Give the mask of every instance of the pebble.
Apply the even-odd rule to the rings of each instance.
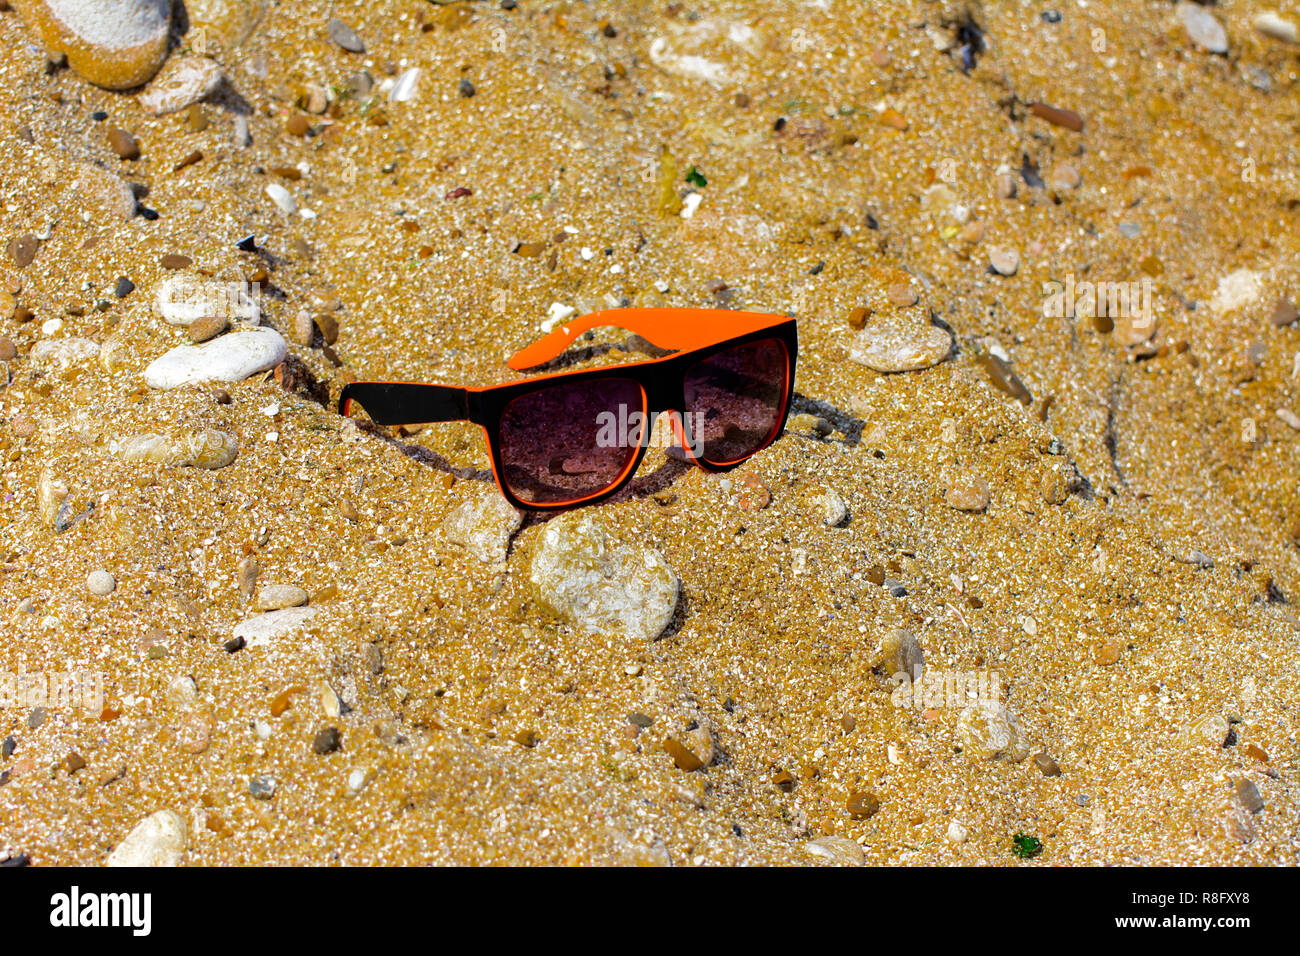
[[[1005,276],[1012,276],[1017,272],[1020,266],[1020,254],[1014,247],[999,247],[990,252],[989,258],[992,268],[999,274]]]
[[[1110,641],[1097,643],[1093,650],[1093,656],[1094,662],[1101,666],[1112,666],[1120,660],[1122,649],[1118,642]]]
[[[485,564],[498,563],[506,561],[511,538],[521,526],[523,519],[521,514],[493,490],[477,498],[466,500],[456,507],[443,523],[443,529],[448,540],[466,547],[472,555]]]
[[[633,641],[655,640],[666,628],[677,607],[680,585],[677,577],[658,552],[645,547],[624,545],[609,538],[604,528],[588,513],[565,515],[546,523],[531,564],[530,579],[541,600],[571,625],[585,634],[618,635]]]
[[[20,269],[25,268],[31,264],[40,246],[38,238],[31,234],[26,234],[14,238],[7,244],[7,251],[14,264]]]
[[[1282,421],[1294,430],[1300,431],[1300,417],[1289,409],[1284,407],[1279,407],[1275,412],[1276,416]]]
[[[171,23],[172,4],[163,0],[29,0],[21,5],[24,16],[49,53],[66,55],[68,65],[87,81],[101,87],[116,90],[130,89],[148,81],[165,61]]]
[[[886,635],[882,643],[883,665],[888,676],[892,677],[897,674],[904,674],[914,678],[924,670],[924,651],[918,639],[909,631],[902,629],[894,629]]]
[[[299,209],[296,199],[285,187],[277,183],[269,183],[265,189],[267,194],[281,211],[291,215]]]
[[[664,740],[663,745],[665,751],[671,757],[678,768],[686,772],[691,772],[701,769],[703,764],[699,759],[679,742],[670,737]]]
[[[277,788],[277,783],[274,777],[268,774],[260,774],[249,778],[248,792],[253,798],[261,800],[270,800],[274,795]]]
[[[995,194],[997,198],[1006,200],[1016,197],[1018,185],[1014,174],[1009,171],[999,171],[995,177]]]
[[[988,506],[991,499],[990,485],[982,477],[967,473],[956,478],[945,492],[945,501],[954,509],[967,512],[983,512]]]
[[[1036,102],[1029,105],[1029,109],[1032,114],[1053,124],[1077,132],[1082,131],[1084,124],[1082,117],[1075,111],[1050,105],[1045,103]]]
[[[269,611],[246,619],[236,626],[232,633],[232,637],[243,638],[247,646],[252,647],[265,645],[276,639],[298,631],[313,618],[317,615],[316,609],[309,607],[294,607],[281,610]]]
[[[1229,47],[1227,34],[1224,28],[1210,11],[1196,3],[1183,0],[1176,7],[1190,39],[1196,46],[1215,54],[1225,54]]]
[[[1282,17],[1274,11],[1266,11],[1257,15],[1253,21],[1254,28],[1261,33],[1272,38],[1291,44],[1300,44],[1300,34],[1295,23]]]
[[[144,433],[131,436],[121,442],[116,452],[124,461],[138,461],[169,465],[173,464],[215,470],[231,464],[238,455],[238,441],[233,435],[216,429],[199,429],[185,434],[175,442],[158,433]]]
[[[213,60],[198,56],[174,57],[160,75],[156,77],[139,97],[140,106],[154,116],[171,114],[182,110],[212,94],[220,84],[223,78],[221,67]]]
[[[1040,492],[1044,501],[1053,505],[1063,504],[1067,500],[1069,493],[1069,484],[1061,475],[1054,471],[1049,471],[1043,478],[1040,484]]]
[[[181,675],[174,678],[168,685],[166,689],[166,698],[169,703],[178,710],[187,711],[194,709],[199,700],[197,685],[191,676]]]
[[[110,146],[121,159],[132,161],[139,159],[140,151],[138,143],[134,136],[125,130],[114,127],[107,132],[107,139]]]
[[[1283,327],[1296,322],[1300,317],[1300,311],[1288,297],[1283,297],[1278,300],[1270,317],[1270,323],[1277,327]]]
[[[857,333],[850,350],[849,360],[883,373],[893,373],[922,370],[934,366],[947,358],[952,349],[952,339],[947,332],[936,326],[916,320],[891,317],[874,321]]]
[[[44,707],[36,707],[30,713],[27,722],[28,728],[33,730],[38,728],[44,724],[46,717],[46,711]]]
[[[402,73],[390,90],[388,98],[390,102],[404,102],[413,99],[421,70],[417,68],[410,68]]]
[[[136,285],[132,280],[125,276],[119,276],[115,282],[114,291],[114,295],[119,299],[124,298],[136,289]]]
[[[260,562],[254,557],[249,556],[241,560],[237,566],[236,573],[236,583],[242,598],[246,601],[251,599],[257,578],[260,572]]]
[[[285,130],[291,135],[298,137],[304,137],[310,132],[310,123],[304,115],[295,111],[287,117],[285,123]]]
[[[331,18],[327,24],[327,34],[334,43],[346,51],[354,53],[364,53],[366,49],[363,40],[355,30],[348,24],[336,18]]]
[[[1028,754],[1022,743],[1018,724],[1008,709],[998,701],[980,701],[965,708],[958,721],[958,735],[962,743],[963,751],[978,757],[989,758],[1001,755],[1020,761]]]
[[[195,755],[205,752],[210,746],[213,726],[211,717],[204,713],[197,713],[191,715],[181,722],[177,728],[176,742],[179,749],[186,754]]]
[[[1082,178],[1077,168],[1070,164],[1062,162],[1053,166],[1048,174],[1047,181],[1050,188],[1058,193],[1076,189],[1081,185]]]
[[[187,829],[183,818],[173,810],[163,809],[145,818],[137,824],[106,858],[105,865],[112,867],[170,867],[179,865],[187,845]]]
[[[1235,787],[1234,798],[1241,807],[1251,813],[1258,813],[1264,809],[1265,803],[1257,786],[1253,781],[1242,779],[1237,782]]]
[[[166,253],[160,259],[160,264],[164,269],[171,270],[176,270],[187,269],[193,264],[193,260],[189,257],[182,254],[174,253]]]
[[[1253,270],[1242,268],[1223,276],[1219,281],[1209,303],[1211,310],[1224,314],[1248,307],[1254,304],[1261,295],[1263,287],[1263,277]]]
[[[892,284],[887,290],[887,296],[890,302],[897,308],[908,308],[916,304],[919,300],[919,296],[911,282],[904,281]]]
[[[846,808],[854,820],[865,820],[875,815],[880,810],[880,800],[872,791],[856,791],[851,793],[846,803]]]
[[[88,339],[77,337],[58,339],[45,339],[36,343],[31,350],[30,355],[34,364],[66,369],[93,360],[100,353],[100,345]]]
[[[298,607],[306,604],[309,596],[306,590],[300,587],[289,585],[273,585],[265,585],[259,592],[256,604],[259,611],[273,611]]]
[[[825,488],[814,496],[814,503],[819,512],[822,523],[828,527],[837,527],[844,523],[848,515],[848,507],[843,498],[838,492],[830,488]]]
[[[1052,777],[1060,775],[1060,769],[1055,760],[1048,754],[1044,750],[1035,754],[1033,759],[1036,765],[1045,777]]]
[[[13,361],[17,356],[17,350],[12,340],[7,337],[0,336],[0,362],[6,362]]]
[[[342,738],[341,732],[335,727],[327,726],[318,731],[314,737],[312,745],[312,751],[320,756],[340,750]]]
[[[105,596],[112,593],[116,589],[117,583],[113,575],[105,570],[95,570],[90,573],[86,580],[87,590],[92,594],[99,596]]]
[[[1248,812],[1238,804],[1233,803],[1224,811],[1222,819],[1223,832],[1230,839],[1243,844],[1248,844],[1254,840],[1256,833],[1253,823]]]
[[[977,353],[976,360],[985,370],[996,388],[1016,399],[1027,407],[1032,403],[1032,396],[1028,389],[1015,373],[1009,363],[989,349]]]
[[[188,325],[201,318],[216,316],[223,316],[234,322],[257,325],[261,318],[261,309],[257,300],[239,283],[220,282],[189,273],[180,273],[167,276],[155,287],[154,304],[157,311],[168,323],[175,325]]]
[[[145,382],[151,389],[171,389],[210,381],[231,382],[240,381],[258,372],[269,370],[283,361],[287,354],[287,344],[279,333],[271,329],[254,329],[225,335],[200,345],[183,345],[172,349],[153,361],[145,370]]]
[[[965,825],[956,820],[950,822],[945,834],[947,841],[955,845],[959,845],[965,843],[969,837],[969,828]]]
[[[865,862],[865,856],[860,846],[854,840],[841,836],[829,836],[818,838],[805,843],[803,849],[807,855],[829,860],[847,865],[860,866]]]
[[[205,342],[225,332],[229,327],[229,320],[225,315],[218,316],[204,316],[193,321],[188,327],[187,332],[191,341],[195,343]]]

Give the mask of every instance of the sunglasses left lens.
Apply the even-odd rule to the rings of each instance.
[[[549,385],[511,400],[502,413],[498,435],[502,469],[500,480],[520,501],[530,505],[559,505],[594,496],[619,483],[635,460],[643,437],[646,398],[639,384],[629,379],[610,378]]]

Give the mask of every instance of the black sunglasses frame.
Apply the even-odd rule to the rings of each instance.
[[[646,439],[640,442],[634,458],[619,480],[606,489],[588,496],[562,502],[528,502],[519,498],[504,481],[505,467],[501,454],[500,423],[506,408],[515,399],[562,384],[613,379],[631,380],[641,387],[648,423],[661,412],[685,412],[685,379],[690,370],[713,355],[755,341],[775,339],[785,345],[787,368],[781,407],[771,434],[748,454],[738,460],[716,463],[686,452],[692,462],[708,472],[723,472],[734,468],[783,436],[793,394],[798,350],[797,321],[791,319],[698,348],[679,351],[660,358],[598,368],[569,371],[479,389],[431,384],[391,382],[363,382],[346,385],[339,397],[339,410],[345,416],[353,403],[361,405],[374,423],[387,426],[465,421],[479,425],[484,431],[498,488],[511,505],[521,511],[559,511],[596,504],[615,496],[632,481],[649,447]]]

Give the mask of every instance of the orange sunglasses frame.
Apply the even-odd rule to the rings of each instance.
[[[709,309],[614,309],[585,315],[560,326],[510,357],[507,364],[517,372],[544,365],[559,357],[583,332],[600,327],[621,328],[672,354],[650,360],[543,375],[519,381],[479,388],[403,382],[356,382],[345,387],[339,397],[339,412],[346,417],[354,404],[360,404],[375,423],[386,426],[469,420],[481,426],[489,449],[494,477],[503,496],[518,510],[555,511],[597,503],[619,492],[639,467],[647,448],[645,429],[659,412],[684,412],[684,382],[687,371],[714,353],[751,341],[774,337],[783,343],[787,357],[782,403],[772,433],[749,454],[728,462],[711,462],[692,453],[678,413],[672,416],[674,432],[691,462],[707,471],[720,471],[736,466],[778,439],[783,433],[791,401],[797,353],[797,322],[791,316]],[[504,409],[513,399],[553,385],[558,380],[569,382],[584,379],[627,378],[640,386],[644,419],[637,452],[612,484],[596,493],[569,500],[530,503],[519,498],[502,478],[504,469],[497,432]]]

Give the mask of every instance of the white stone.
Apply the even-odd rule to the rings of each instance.
[[[388,98],[390,102],[406,102],[414,97],[421,71],[413,67],[405,71],[400,75],[390,91]]]
[[[921,370],[936,365],[948,356],[952,347],[952,338],[942,329],[911,317],[885,317],[873,322],[857,334],[850,351],[850,360],[884,373]]]
[[[87,338],[71,337],[63,339],[43,340],[34,345],[31,352],[31,360],[38,365],[54,366],[61,369],[91,361],[99,354],[100,346]]]
[[[92,211],[99,219],[115,220],[129,220],[134,216],[137,206],[135,195],[126,181],[111,171],[90,164],[78,163],[73,168],[66,193],[71,204],[82,210]]]
[[[199,345],[185,345],[174,348],[153,361],[145,370],[145,381],[150,388],[173,389],[187,385],[213,381],[236,382],[256,373],[272,368],[284,360],[287,354],[287,346],[282,336],[272,329],[255,329],[226,335]]]
[[[958,722],[958,735],[965,753],[978,757],[988,758],[1003,756],[1018,761],[1027,756],[1028,750],[1014,715],[1001,702],[988,700],[978,702],[967,707],[962,713]]]
[[[496,563],[506,561],[510,539],[522,524],[522,515],[493,490],[477,498],[464,501],[445,519],[443,527],[448,540],[466,547],[470,553],[484,563]]]
[[[163,115],[176,112],[189,106],[214,92],[223,78],[221,67],[214,61],[205,57],[192,56],[173,58],[160,73],[139,96],[139,102],[146,111],[154,115]]]
[[[1002,247],[991,250],[989,258],[992,268],[999,274],[1005,276],[1012,276],[1017,272],[1020,266],[1020,254],[1014,247]]]
[[[1256,30],[1265,35],[1292,44],[1300,44],[1300,34],[1295,23],[1282,17],[1274,11],[1265,11],[1255,17],[1253,24]]]
[[[620,544],[609,539],[604,529],[587,514],[572,514],[547,522],[532,561],[530,579],[542,601],[583,634],[617,636],[636,641],[655,640],[666,628],[676,608],[679,595],[678,578],[658,553],[643,547]]]
[[[849,865],[862,865],[865,858],[861,847],[851,839],[841,836],[825,836],[810,841],[804,845],[804,850],[807,855]]]
[[[87,590],[92,594],[99,596],[105,596],[112,593],[116,587],[116,581],[112,574],[103,570],[94,570],[87,577]]]
[[[302,629],[317,613],[316,609],[309,607],[293,607],[280,610],[274,610],[248,618],[234,628],[232,637],[244,639],[246,646],[255,647],[268,644],[273,640]]]
[[[1177,5],[1178,12],[1192,42],[1203,49],[1218,54],[1226,53],[1228,49],[1228,37],[1224,28],[1210,11],[1196,3],[1185,0]]]
[[[104,865],[112,867],[171,867],[179,864],[187,844],[187,831],[184,819],[174,811],[165,808],[140,821],[107,857]]]
[[[292,214],[298,210],[298,203],[288,189],[278,183],[269,183],[265,190],[267,194],[277,206],[286,214]]]
[[[1253,304],[1259,299],[1263,289],[1263,279],[1260,274],[1249,269],[1241,268],[1221,278],[1210,301],[1210,308],[1217,313],[1224,314]]]
[[[222,282],[189,273],[176,273],[164,278],[155,288],[154,303],[157,313],[170,324],[188,326],[198,319],[211,316],[227,318],[233,324],[257,325],[261,316],[259,303],[250,293],[250,287],[241,281]]]
[[[167,29],[170,0],[42,0],[52,13],[70,30],[94,45],[116,50],[123,50],[153,41],[159,32]]]
[[[257,600],[258,609],[264,611],[273,611],[296,607],[306,604],[308,600],[308,593],[303,588],[291,585],[269,584],[260,589]]]

